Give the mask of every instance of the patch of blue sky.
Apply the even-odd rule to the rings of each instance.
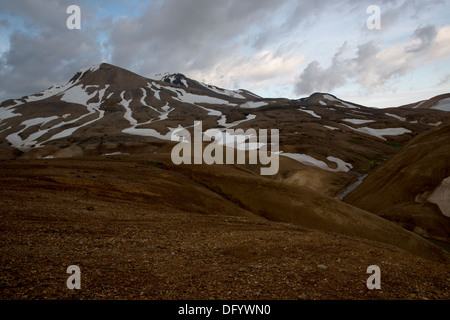
[[[97,19],[105,19],[110,18],[114,20],[118,19],[125,16],[132,18],[142,16],[149,7],[158,5],[158,1],[131,0],[118,0],[114,1],[104,0],[99,0],[95,1],[89,2],[89,6],[94,9]]]
[[[5,21],[5,25],[1,29],[1,36],[7,35],[8,37],[14,32],[19,32],[34,35],[38,32],[36,26],[30,23],[20,16],[13,16],[0,13],[0,21]]]

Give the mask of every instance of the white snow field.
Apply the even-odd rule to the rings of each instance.
[[[53,85],[53,86],[46,90],[36,95],[28,96],[29,97],[25,98],[26,102],[32,102],[42,100],[53,96],[61,92],[67,88],[66,86],[57,85]]]
[[[348,122],[354,124],[364,124],[376,122],[374,120],[370,120],[356,119],[343,119],[343,121]]]
[[[342,107],[352,109],[359,109],[359,108],[343,101],[333,97],[333,96],[326,94],[322,96],[324,97],[323,98],[329,101],[334,102],[336,102],[341,105],[339,106]],[[337,105],[335,104],[334,104],[335,106]]]
[[[257,150],[264,146],[265,144],[258,142],[253,142],[252,138],[259,140],[259,138],[255,136],[251,135],[241,134],[229,134],[228,132],[217,129],[209,129],[204,132],[205,136],[210,138],[214,136],[216,138],[214,142],[220,145],[233,148],[240,150]]]
[[[266,106],[269,104],[265,102],[250,102],[252,101],[245,103],[240,105],[240,108],[247,109],[254,109]]]
[[[20,131],[11,134],[6,137],[6,139],[9,143],[15,147],[20,150],[27,150],[32,146],[36,144],[36,139],[47,133],[50,129],[41,130],[40,128],[41,126],[58,118],[56,115],[51,117],[43,118],[37,118],[24,121],[19,125],[24,127]],[[34,126],[38,126],[38,130],[30,135],[24,139],[19,135],[29,128]]]
[[[177,98],[173,98],[181,102],[186,103],[194,104],[199,103],[215,104],[222,105],[232,105],[236,106],[236,104],[231,104],[229,101],[217,98],[202,95],[198,95],[189,93],[181,89],[177,88],[166,87],[168,88],[165,88],[177,94]]]
[[[22,114],[16,113],[14,113],[14,107],[16,107],[16,105],[13,106],[5,107],[0,108],[0,122],[7,119],[19,116],[23,115]]]
[[[428,101],[426,100],[420,102],[415,106],[412,108],[414,109],[418,108],[426,102]]]
[[[347,163],[340,159],[332,156],[327,157],[328,161],[336,163],[338,167],[334,169],[329,167],[326,163],[322,161],[310,156],[305,154],[285,153],[280,153],[281,156],[285,156],[300,162],[304,164],[313,166],[321,168],[328,171],[337,172],[349,172],[352,167],[351,163]]]
[[[438,103],[431,107],[431,109],[439,110],[444,111],[450,112],[450,98],[446,98],[448,99],[443,99],[438,102]]]
[[[448,217],[450,217],[450,177],[448,177],[442,181],[440,185],[436,188],[428,198],[427,200],[437,205],[438,205],[439,208],[442,214]]]
[[[321,119],[322,117],[316,114],[314,111],[310,110],[303,109],[299,109],[297,110],[302,111],[309,114],[314,117],[317,118]]]
[[[406,121],[406,118],[401,117],[397,115],[389,113],[385,113],[385,115],[392,117],[404,122]]]
[[[383,137],[385,136],[392,136],[401,135],[405,133],[411,133],[411,131],[407,129],[403,128],[393,128],[377,129],[366,127],[356,128],[343,124],[345,126],[355,131],[371,135],[378,138],[382,140],[386,140],[387,139]]]
[[[214,92],[219,94],[228,96],[234,98],[240,99],[244,99],[246,98],[239,93],[239,92],[231,90],[224,89],[220,89],[217,87],[203,83],[200,84],[204,86],[204,87]]]
[[[226,128],[231,128],[236,126],[244,122],[252,120],[256,118],[256,115],[248,114],[250,115],[247,115],[246,119],[236,121],[231,123],[226,123],[227,119],[225,115],[222,115],[221,119],[220,119],[217,121],[218,125],[222,126]]]
[[[79,104],[87,106],[87,102],[91,99],[96,96],[97,92],[98,91],[94,91],[91,95],[89,95],[83,87],[83,85],[78,85],[70,88],[61,93],[61,101],[66,101],[64,102]]]
[[[81,85],[71,87],[64,91],[56,93],[56,94],[61,96],[62,101],[84,105],[87,109],[88,113],[83,115],[78,118],[68,121],[61,121],[53,126],[42,131],[40,127],[54,120],[59,119],[59,117],[55,116],[48,118],[37,118],[28,120],[21,123],[25,128],[6,137],[6,138],[12,145],[20,150],[25,151],[32,147],[39,147],[49,141],[70,136],[77,130],[82,127],[86,126],[99,120],[104,117],[104,111],[98,109],[102,101],[103,97],[109,85],[102,89],[94,91],[90,96]],[[98,117],[95,119],[75,127],[66,129],[54,135],[45,141],[37,143],[36,139],[37,139],[50,131],[66,125],[75,123],[87,116],[98,113]],[[27,138],[23,138],[19,135],[30,127],[36,126],[40,125],[37,131],[31,134]],[[86,103],[93,98],[99,93],[99,102],[93,103]],[[61,119],[66,119],[68,115],[64,115]],[[86,71],[91,69],[86,69]]]

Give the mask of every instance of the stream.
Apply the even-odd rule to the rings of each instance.
[[[341,200],[343,200],[345,196],[355,189],[355,188],[361,184],[368,175],[367,174],[365,175],[359,175],[357,181],[347,187],[343,192],[336,196],[334,197]]]

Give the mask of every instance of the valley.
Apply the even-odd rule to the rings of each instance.
[[[410,105],[384,109],[368,108],[320,91],[302,99],[264,98],[244,89],[228,90],[187,78],[181,74],[165,74],[147,78],[115,66],[104,63],[79,70],[66,85],[56,85],[40,93],[2,102],[0,106],[0,236],[1,240],[0,281],[2,299],[377,299],[450,299],[450,254],[442,248],[450,242],[450,222],[448,202],[450,115],[446,109],[448,94]],[[79,264],[82,274],[82,290],[72,291],[65,288],[66,267]],[[382,290],[369,290],[366,285],[368,266],[380,266]],[[200,132],[193,124],[202,121]],[[278,133],[268,140],[270,131]]]

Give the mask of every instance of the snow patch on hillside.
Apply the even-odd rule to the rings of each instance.
[[[128,100],[125,100],[124,96],[126,92],[122,92],[120,96],[122,99],[123,100],[119,103],[125,108],[125,112],[124,117],[127,121],[129,121],[132,126],[136,126],[138,124],[136,120],[132,117],[132,111],[129,106],[132,101],[132,99]]]
[[[310,110],[303,109],[299,109],[297,110],[302,111],[311,115],[316,118],[317,118],[321,119],[322,117],[316,114],[314,111]]]
[[[404,122],[406,121],[406,118],[401,117],[397,115],[388,113],[385,113],[385,115],[392,117]]]
[[[427,100],[419,102],[416,106],[412,107],[414,109],[418,108],[422,105],[428,101]]]
[[[0,122],[2,122],[4,120],[19,116],[23,115],[19,113],[14,113],[16,105],[13,106],[6,107],[1,107],[0,110]]]
[[[74,86],[68,89],[61,94],[61,96],[60,100],[63,101],[70,103],[80,104],[86,106],[87,106],[87,102],[91,99],[96,95],[97,91],[95,91],[91,94],[89,95],[83,87],[83,85],[77,85],[79,86]]]
[[[394,128],[376,129],[367,127],[355,128],[352,127],[344,124],[344,126],[345,126],[355,131],[356,131],[370,135],[378,138],[382,140],[386,140],[387,139],[383,137],[385,136],[394,136],[401,135],[405,133],[411,133],[411,131],[407,129],[403,128]]]
[[[225,100],[212,97],[208,96],[194,94],[188,93],[181,89],[168,87],[165,89],[167,89],[177,94],[177,98],[173,98],[181,102],[186,103],[192,104],[201,103],[211,104],[226,105],[231,105],[235,106],[235,104],[232,104]]]
[[[216,116],[220,117],[222,116],[222,112],[212,109],[204,107],[197,105],[196,106],[208,112],[208,116]]]
[[[222,126],[228,129],[236,126],[247,121],[248,121],[252,120],[256,118],[256,115],[248,114],[250,115],[247,115],[246,119],[236,121],[231,123],[227,123],[227,119],[226,115],[222,115],[221,119],[220,119],[217,121],[218,125]]]
[[[265,102],[256,102],[250,101],[246,103],[240,105],[240,108],[247,109],[254,109],[269,105]]]
[[[441,100],[433,106],[432,105],[431,109],[445,111],[450,112],[450,98],[446,98],[448,99],[443,99]]]
[[[98,117],[92,120],[74,127],[66,129],[52,136],[51,138],[36,145],[38,147],[50,141],[54,140],[68,137],[72,135],[76,131],[81,128],[89,125],[96,122],[104,117],[105,111],[99,109],[100,105],[102,104],[105,93],[109,86],[108,84],[104,88],[98,91],[95,91],[87,101],[94,97],[98,94],[99,98],[98,102],[92,103],[86,103],[85,106],[87,107],[88,113],[85,114],[78,118],[74,119],[70,121],[63,121],[48,130],[52,130],[70,124],[76,123],[84,118],[94,114],[98,113]]]
[[[230,105],[229,101],[212,97],[187,93],[185,93],[178,99],[182,102],[194,104],[198,103],[215,104]]]
[[[340,159],[332,156],[327,157],[328,161],[336,163],[337,168],[331,168],[323,161],[317,159],[306,154],[284,153],[280,153],[281,156],[285,156],[300,162],[304,164],[321,168],[328,171],[337,172],[349,172],[353,166],[349,163],[347,163]]]
[[[253,151],[261,148],[266,145],[257,141],[257,137],[250,134],[249,135],[245,134],[231,134],[225,131],[218,129],[209,129],[204,132],[205,137],[208,137],[212,142],[212,137],[215,138],[214,142],[221,145],[239,150],[246,150]]]
[[[38,101],[49,98],[60,93],[61,92],[66,89],[66,86],[57,85],[53,85],[53,86],[46,90],[40,93],[25,98],[26,102],[33,102]]]
[[[235,92],[244,93],[253,97],[254,98],[259,99],[261,99],[264,98],[260,96],[253,93],[249,91],[238,90]]]
[[[162,134],[154,129],[136,128],[135,126],[122,130],[123,133],[134,135],[150,137],[154,137],[159,139],[168,141],[172,141],[172,132],[173,132],[177,130],[185,129],[180,125],[176,128],[172,128],[170,127],[166,128],[170,131],[165,134]]]
[[[370,123],[376,122],[374,120],[370,120],[356,119],[343,119],[343,121],[348,122],[354,124],[358,124],[356,125]]]
[[[449,198],[450,190],[450,177],[445,178],[447,179],[442,180],[441,184],[434,190],[428,198],[427,200],[437,205],[438,205],[439,208],[442,214],[448,217],[450,217],[450,196]]]
[[[201,83],[201,85],[210,90],[214,92],[219,94],[228,96],[234,98],[240,99],[244,99],[246,98],[239,93],[239,92],[231,90],[223,89],[221,89],[217,87],[203,83]]]
[[[345,102],[339,99],[333,97],[333,96],[326,94],[322,96],[324,99],[330,101],[331,103],[332,101],[335,106],[339,106],[339,105],[336,105],[336,102],[341,105],[340,106],[341,107],[343,107],[351,109],[359,109],[359,108],[355,106]]]
[[[25,126],[21,130],[15,133],[9,135],[5,138],[11,145],[18,149],[24,151],[37,144],[36,140],[40,137],[47,133],[51,128],[49,128],[42,130],[41,129],[42,126],[58,118],[56,115],[51,117],[43,118],[36,118],[24,121],[19,126]],[[30,128],[35,126],[39,126],[38,130],[31,134],[26,138],[21,138],[21,133]]]
[[[79,70],[79,74],[80,72],[81,74],[80,78],[84,76],[83,75],[89,71],[90,72],[94,72],[98,70],[99,70],[100,66],[100,64],[96,64],[98,65],[91,65],[93,66],[83,68]]]

